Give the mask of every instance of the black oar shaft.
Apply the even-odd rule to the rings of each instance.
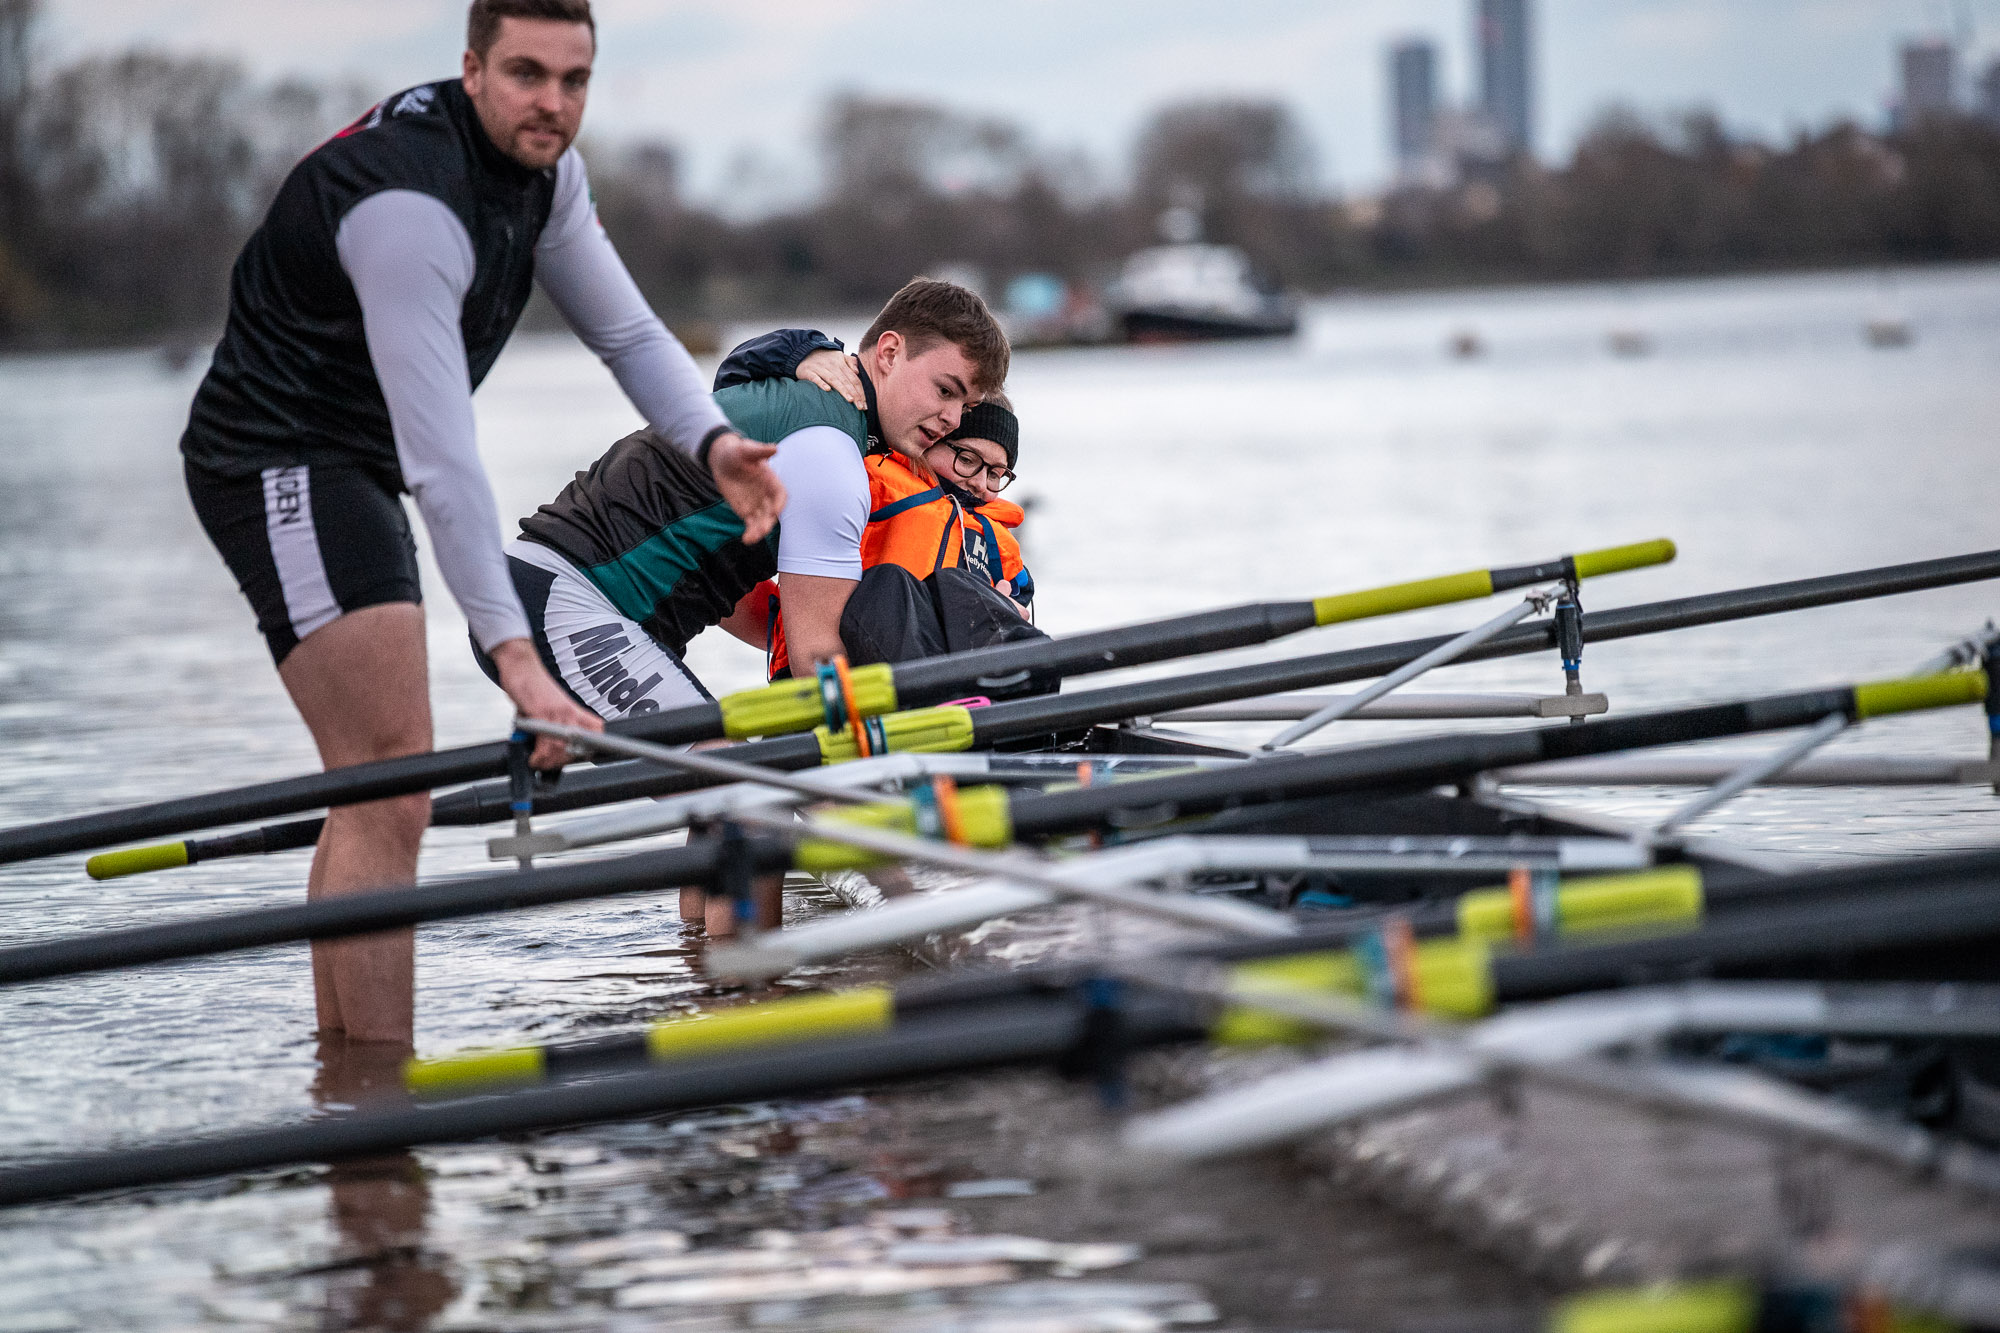
[[[540,1087],[500,1096],[389,1111],[358,1112],[316,1122],[187,1143],[98,1154],[0,1172],[1,1206],[549,1128],[1073,1055],[1087,1037],[1087,1015],[1070,989],[1089,965],[1066,965],[1018,973],[972,976],[898,990],[896,1026],[885,1032],[672,1063],[590,1083]],[[1944,942],[1963,947],[2000,941],[2000,853],[1975,853],[1788,876],[1807,899],[1735,913],[1725,922],[1677,935],[1558,947],[1493,960],[1495,999],[1515,1001],[1698,974],[1751,975]],[[1200,1038],[1205,1025],[1199,1007],[1132,990],[1119,1014],[1119,1040],[1129,1047]],[[1202,951],[1215,958],[1268,956],[1340,943],[1345,931],[1326,936],[1244,943]]]
[[[1395,790],[1452,781],[1485,770],[1545,760],[1801,725],[1856,708],[1856,688],[1816,691],[1597,722],[1502,733],[1433,737],[1320,754],[1276,758],[1242,766],[1007,798],[1012,836],[1029,840],[1094,829],[1142,827],[1231,807],[1364,790]],[[0,985],[80,971],[100,970],[309,938],[324,938],[411,925],[427,920],[709,880],[716,870],[712,849],[697,845],[591,863],[469,879],[169,925],[140,928],[0,950]],[[757,870],[779,870],[791,864],[785,849],[759,839]],[[1972,688],[1974,673],[1946,678],[1958,689]]]
[[[505,770],[506,745],[495,743],[421,755],[227,791],[0,830],[0,864],[342,804],[351,804],[497,776]],[[1054,674],[1075,674],[1238,646],[1312,626],[1311,602],[1233,608],[1151,626],[1127,627],[1043,643],[1010,645],[976,654],[900,665],[895,669],[899,700],[905,707],[941,701],[987,680],[997,685],[1032,668]],[[1798,581],[1585,615],[1585,640],[1601,641],[2000,577],[2000,550]],[[1174,682],[1147,682],[1127,688],[1133,711],[1185,706],[1382,675],[1449,640],[1437,637],[1210,673],[1203,688],[1165,694]],[[1112,699],[1077,705],[1060,696],[982,710],[975,743],[1090,725]],[[612,724],[617,732],[666,745],[722,735],[721,708],[706,703]],[[1553,625],[1542,621],[1501,634],[1464,656],[1468,662],[1554,647]],[[570,794],[551,793],[548,810],[575,809],[593,803],[581,782]],[[613,796],[608,782],[599,801],[660,794],[648,779],[636,776],[632,786]],[[482,795],[477,819],[462,811],[466,822],[486,822]]]
[[[507,744],[492,743],[364,764],[280,781],[0,830],[0,864],[89,849],[116,843],[289,814],[320,807],[360,803],[496,776],[506,771]],[[908,709],[972,692],[1010,688],[1032,675],[1049,679],[1254,644],[1315,626],[1314,604],[1300,602],[1243,606],[1168,620],[901,664],[893,669],[898,707]],[[702,703],[609,724],[616,733],[661,744],[692,743],[725,735],[724,713],[719,704]]]
[[[1176,709],[1370,678],[1394,669],[1449,641],[1452,636],[1438,636],[1052,696],[1003,702],[973,711],[975,747]],[[1586,642],[1601,642],[2000,577],[2000,551],[1775,584],[1585,614],[1582,618]],[[561,785],[537,796],[536,813],[557,813],[615,801],[664,795],[708,785],[705,780],[647,765],[617,765],[567,774]],[[504,783],[441,796],[434,809],[435,823],[488,823],[509,818]],[[730,750],[730,757],[775,768],[808,767],[818,761],[809,737],[785,737]],[[1476,647],[1466,660],[1519,655],[1556,646],[1554,621],[1539,619]]]
[[[1379,677],[1447,643],[1454,635],[1439,636],[1259,663],[1221,671],[1144,681],[1105,689],[1010,702],[974,712],[975,744],[987,744],[1091,726],[1106,716],[1138,716]],[[1587,613],[1581,618],[1585,642],[1597,643],[2000,577],[2000,551],[1996,551]],[[1544,618],[1505,632],[1465,653],[1461,661],[1485,660],[1551,649],[1558,644],[1554,620]]]
[[[558,783],[538,786],[533,797],[533,814],[549,815],[624,801],[657,797],[712,786],[712,778],[638,760],[568,770]],[[226,857],[269,853],[313,845],[325,822],[317,817],[261,827],[247,832],[189,842],[189,864]],[[502,822],[514,816],[506,781],[483,783],[440,794],[432,800],[432,827],[468,826]],[[726,750],[727,758],[787,773],[817,767],[822,759],[817,741],[810,733],[739,744]]]
[[[247,787],[0,830],[0,864],[89,849],[115,843],[276,816],[328,806],[362,803],[490,777],[506,772],[507,744],[498,742],[393,759]],[[693,742],[719,734],[720,714],[715,705],[704,703],[611,725],[623,734],[664,744]]]
[[[1163,621],[1083,633],[1047,641],[1029,641],[981,651],[977,675],[968,674],[962,658],[944,657],[897,665],[895,674],[898,704],[904,708],[934,705],[974,690],[1010,688],[1028,677],[1060,678],[1257,645],[1315,627],[1316,621],[1311,601],[1240,606]]]
[[[1951,869],[1940,860],[1916,872],[1903,866],[1901,884],[1885,883],[1876,892],[1804,892],[1796,903],[1778,897],[1757,906],[1742,905],[1696,930],[1610,942],[1571,943],[1493,959],[1494,995],[1499,1002],[1517,1002],[1603,988],[1701,976],[1783,976],[1792,971],[1822,969],[1829,964],[1861,964],[1871,955],[1942,945],[1961,951],[2000,941],[2000,867],[1989,857],[1983,863]]]
[[[322,816],[201,839],[190,839],[186,845],[186,863],[192,865],[213,860],[252,855],[268,855],[315,845],[326,822]]]
[[[1822,690],[1594,722],[1497,733],[1446,736],[1352,748],[1330,753],[1273,758],[1249,765],[1015,797],[1011,806],[1016,837],[1039,838],[1095,828],[1136,828],[1240,806],[1356,791],[1431,786],[1487,770],[1529,763],[1803,725],[1851,707],[1852,690]]]
[[[534,796],[534,814],[549,815],[624,801],[665,796],[715,785],[714,778],[641,760],[567,769],[558,784],[539,786]],[[513,817],[506,783],[494,781],[439,795],[433,802],[432,826],[460,826],[500,822]],[[804,733],[737,744],[717,752],[717,756],[782,772],[802,771],[821,765],[822,754],[816,735]]]
[[[1719,877],[1685,868],[1567,881],[1562,892],[1588,893],[1593,887],[1686,875],[1698,886],[1697,910],[1688,916],[1650,922],[1633,915],[1614,925],[1558,925],[1559,937],[1579,947],[1507,973],[1501,998],[1533,999],[1631,979],[1672,980],[1692,966],[1708,972],[1761,974],[1782,963],[1897,946],[1914,927],[1920,942],[1944,928],[1930,906],[1910,910],[1896,899],[1916,885],[1956,893],[2000,882],[2000,851],[1853,866],[1798,874],[1763,874],[1738,869]],[[432,1093],[461,1093],[482,1085],[570,1078],[650,1061],[669,1062],[690,1058],[671,1045],[655,1047],[659,1032],[701,1033],[702,1025],[675,1019],[659,1027],[501,1052],[479,1051],[425,1064],[423,1077],[410,1085]],[[1342,914],[1331,922],[1315,922],[1299,937],[1189,946],[1160,958],[1162,976],[1176,975],[1194,960],[1240,961],[1349,947],[1396,919],[1422,938],[1462,935],[1464,902],[1493,894],[1487,890],[1464,898],[1437,899]],[[1089,959],[1027,968],[974,969],[901,983],[888,993],[888,1010],[899,1023],[929,1012],[1067,991],[1102,973],[1103,963]],[[783,1009],[800,1001],[782,1001],[734,1012],[767,1015],[775,1022],[739,1039],[746,1044],[785,1031]],[[1624,938],[1639,932],[1680,937],[1635,951]],[[1829,936],[1797,928],[1822,917],[1842,924]],[[794,1041],[819,1040],[792,1014]],[[532,1063],[510,1058],[532,1052]],[[1608,940],[1608,951],[1587,947]],[[1705,915],[1713,929],[1699,933]]]
[[[952,1072],[1060,1059],[1078,1048],[1086,1034],[1086,1009],[1073,997],[1046,996],[930,1015],[873,1035],[695,1060],[581,1084],[546,1086],[499,1097],[388,1110],[363,1110],[312,1122],[170,1145],[108,1152],[0,1171],[0,1207],[312,1162],[328,1162],[421,1146],[645,1116]],[[1197,1038],[1202,1026],[1183,1005],[1137,997],[1120,1014],[1120,1039],[1136,1046]]]
[[[307,940],[334,938],[413,926],[419,923],[708,882],[716,872],[717,856],[713,843],[705,842],[613,859],[398,888],[154,926],[147,926],[0,949],[0,985]],[[750,845],[756,871],[778,871],[790,866],[790,850],[777,843],[754,839]]]

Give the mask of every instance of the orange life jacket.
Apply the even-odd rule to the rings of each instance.
[[[969,510],[917,471],[898,453],[877,453],[864,458],[870,481],[870,512],[859,550],[864,571],[885,563],[900,565],[922,580],[942,568],[961,566],[984,576],[997,590],[1024,604],[1032,597],[1033,585],[1013,531],[1026,517],[1019,506],[998,497]],[[780,609],[773,589],[769,632],[768,671],[773,680],[789,669],[789,662]]]

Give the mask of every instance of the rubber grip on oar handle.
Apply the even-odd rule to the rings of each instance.
[[[152,871],[185,867],[190,863],[186,841],[168,843],[101,853],[90,857],[86,863],[86,871],[94,880],[104,880]]]
[[[1489,596],[1493,591],[1490,571],[1480,570],[1314,599],[1315,625],[1323,626]]]
[[[1556,927],[1561,934],[1697,925],[1703,916],[1704,896],[1700,872],[1691,866],[1676,866],[1624,875],[1604,876],[1564,882],[1555,890]],[[1458,928],[1464,936],[1504,942],[1514,936],[1514,909],[1509,890],[1501,888],[1470,891],[1460,898],[1457,911]]]
[[[853,1035],[887,1029],[895,1018],[895,993],[885,986],[870,986],[733,1007],[655,1023],[645,1034],[645,1053],[653,1061],[680,1059],[766,1045]],[[563,1047],[478,1048],[445,1056],[406,1062],[404,1085],[414,1095],[430,1098],[543,1082],[548,1075],[551,1049],[560,1056]]]
[[[734,739],[781,735],[811,730],[826,723],[817,680],[809,676],[725,696],[718,703],[723,715],[725,735]],[[853,668],[850,673],[857,711],[866,718],[896,711],[898,704],[892,668],[886,663]]]
[[[1547,1323],[1548,1333],[1744,1333],[1757,1327],[1759,1295],[1749,1283],[1733,1279],[1586,1293],[1571,1298],[1559,1305]]]
[[[647,1050],[653,1060],[672,1060],[758,1046],[855,1035],[887,1029],[895,1018],[895,996],[888,987],[872,986],[745,1005],[655,1024],[647,1033]]]
[[[1985,671],[1974,669],[1951,671],[1933,675],[1865,683],[1854,687],[1855,716],[1863,719],[1897,713],[1983,702],[1987,693],[1988,681]]]
[[[996,785],[960,789],[957,798],[962,829],[967,845],[991,849],[1004,848],[1012,842],[1011,806],[1005,789]],[[794,869],[819,875],[839,869],[863,869],[893,859],[828,838],[802,838],[794,851]],[[910,800],[850,807],[827,814],[824,823],[849,824],[907,834],[917,833],[915,810]]]
[[[1585,578],[1668,563],[1675,559],[1678,549],[1670,539],[1657,539],[1628,545],[1574,554],[1572,561],[1578,577]]]
[[[879,719],[887,753],[943,753],[969,751],[974,741],[973,720],[969,708],[942,706],[881,715]],[[858,758],[858,751],[850,731],[832,732],[823,726],[814,729],[823,764],[843,763]]]
[[[1467,935],[1417,941],[1412,961],[1416,1008],[1429,1015],[1450,1018],[1478,1018],[1491,1012],[1494,1002],[1490,948],[1486,940]],[[1249,982],[1293,988],[1304,994],[1319,992],[1366,998],[1369,992],[1367,969],[1353,948],[1290,955],[1238,964],[1230,969],[1233,975]],[[1227,1005],[1210,1029],[1211,1040],[1224,1045],[1294,1044],[1319,1038],[1324,1033],[1310,1023],[1246,1003]]]
[[[468,1051],[431,1059],[411,1059],[404,1066],[404,1085],[412,1094],[428,1097],[444,1096],[473,1090],[541,1082],[547,1073],[544,1052],[536,1047]]]

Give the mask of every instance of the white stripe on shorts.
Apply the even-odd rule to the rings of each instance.
[[[565,683],[593,710],[608,721],[708,701],[709,696],[679,659],[620,611],[585,576],[558,553],[538,543],[517,539],[509,543],[506,553],[554,574],[541,627]]]
[[[341,616],[342,610],[331,590],[314,523],[307,466],[263,469],[262,474],[268,542],[274,559],[292,632],[300,640]]]

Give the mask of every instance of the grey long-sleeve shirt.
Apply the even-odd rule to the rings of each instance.
[[[462,224],[442,201],[417,191],[389,190],[370,196],[347,212],[336,237],[338,256],[358,296],[372,365],[388,406],[401,471],[429,533],[441,573],[482,648],[528,635],[527,623],[507,570],[495,497],[477,452],[469,370],[459,322],[461,306],[474,278],[473,246]],[[537,280],[584,343],[605,362],[632,403],[655,430],[684,449],[694,450],[709,432],[727,425],[691,356],[648,307],[597,220],[582,160],[573,148],[560,161],[552,211],[535,250]]]

